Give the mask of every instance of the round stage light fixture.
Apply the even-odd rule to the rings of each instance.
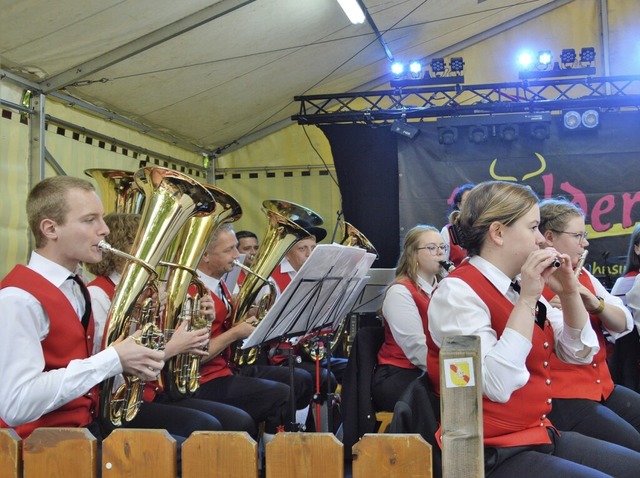
[[[573,130],[579,128],[582,122],[582,116],[576,111],[568,111],[564,113],[563,122],[566,129]]]

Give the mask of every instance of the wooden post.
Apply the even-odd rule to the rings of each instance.
[[[443,478],[457,478],[463,476],[484,477],[484,457],[482,411],[482,394],[480,340],[478,336],[455,336],[446,338],[440,351],[440,382],[441,404]]]
[[[365,434],[361,440],[353,446],[353,478],[366,478],[378,476],[383,476],[389,478],[433,478],[431,445],[424,440],[419,434]]]
[[[0,429],[0,478],[22,478],[22,440],[13,429]]]
[[[40,478],[45,476],[51,478],[97,478],[97,439],[85,428],[37,428],[25,441],[23,453],[24,478]]]
[[[138,477],[147,476],[157,478],[175,478],[177,474],[177,444],[174,438],[164,429],[116,429],[102,442],[102,478]]]
[[[182,478],[258,478],[258,444],[245,432],[224,432],[196,431],[182,444]]]
[[[298,478],[302,476],[306,478],[344,478],[343,446],[332,433],[304,433],[284,432],[276,434],[272,442],[268,443],[266,447],[266,478]]]

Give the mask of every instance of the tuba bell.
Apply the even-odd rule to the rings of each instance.
[[[91,177],[96,181],[105,210],[105,214],[114,213],[139,213],[142,208],[142,204],[144,196],[134,180],[134,173],[126,171],[118,170],[98,169],[88,169],[83,172]]]
[[[137,332],[142,325],[152,338],[152,347],[163,347],[164,331],[157,324],[157,301],[148,300],[158,291],[156,267],[172,240],[190,217],[203,214],[210,214],[215,206],[214,198],[202,185],[187,176],[172,170],[154,167],[147,167],[137,171],[134,175],[135,182],[145,196],[140,225],[129,255],[131,260],[126,263],[107,316],[107,325],[104,338],[105,348],[120,338]],[[114,392],[114,378],[107,379],[101,384],[100,399],[101,418],[107,426],[119,426],[135,417],[142,401],[144,381],[124,373],[124,381]],[[141,325],[141,312],[146,323]]]
[[[236,200],[224,191],[211,185],[204,185],[215,200],[215,208],[211,214],[191,217],[174,240],[160,265],[169,269],[166,285],[167,301],[164,313],[164,325],[165,335],[170,335],[182,321],[187,321],[189,329],[211,328],[211,322],[200,313],[200,299],[209,292],[197,276],[196,269],[210,239],[221,224],[237,221],[242,215],[242,209]],[[173,399],[192,396],[199,387],[200,369],[200,357],[193,354],[183,353],[169,359],[164,369],[165,389]],[[188,293],[191,286],[195,287],[196,293],[190,297]]]
[[[265,200],[263,204],[263,211],[267,216],[268,226],[261,245],[254,259],[252,266],[243,283],[236,298],[232,312],[233,325],[238,324],[255,301],[270,276],[292,246],[300,240],[310,236],[306,230],[296,224],[294,220],[303,219],[316,224],[322,224],[322,218],[311,210],[305,207],[291,202],[279,200]],[[238,343],[233,356],[234,362],[239,365],[254,363],[257,357],[257,351],[254,347],[248,351],[242,351]],[[268,297],[261,297],[261,309],[266,311],[257,318],[261,320],[275,299],[275,288],[270,287],[271,291]]]

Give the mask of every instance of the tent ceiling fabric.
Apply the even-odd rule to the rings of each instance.
[[[299,104],[293,101],[295,95],[339,93],[385,83],[390,62],[369,25],[351,25],[335,0],[193,0],[177,2],[173,0],[62,0],[44,5],[42,0],[3,0],[0,18],[0,67],[18,76],[46,85],[47,79],[74,78],[63,87],[67,94],[110,110],[161,131],[170,133],[207,150],[213,150],[260,133],[279,124],[286,125],[291,115],[298,113]],[[428,57],[545,6],[568,3],[564,1],[465,0],[363,0],[394,57],[405,60]],[[178,21],[203,12],[215,12],[215,19],[197,24],[177,35],[169,34]],[[107,66],[87,75],[79,67],[92,61]],[[145,35],[156,34],[161,39],[166,31],[167,38],[155,45],[144,45]],[[118,58],[124,47],[135,53],[137,44],[142,45],[140,53]]]

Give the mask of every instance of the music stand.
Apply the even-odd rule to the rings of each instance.
[[[363,249],[335,244],[321,244],[316,247],[290,283],[252,333],[244,342],[243,349],[255,347],[273,341],[281,341],[295,337],[303,337],[312,333],[322,331],[334,331],[338,328],[346,313],[353,305],[366,282],[366,274],[375,259],[375,255],[368,253]],[[295,421],[295,400],[293,396],[293,357],[289,355],[292,416]],[[298,424],[294,422],[292,428],[297,429]]]
[[[395,278],[395,269],[391,268],[375,268],[369,270],[366,284],[353,306],[350,312],[359,313],[376,313],[382,305],[385,291],[388,286]]]

